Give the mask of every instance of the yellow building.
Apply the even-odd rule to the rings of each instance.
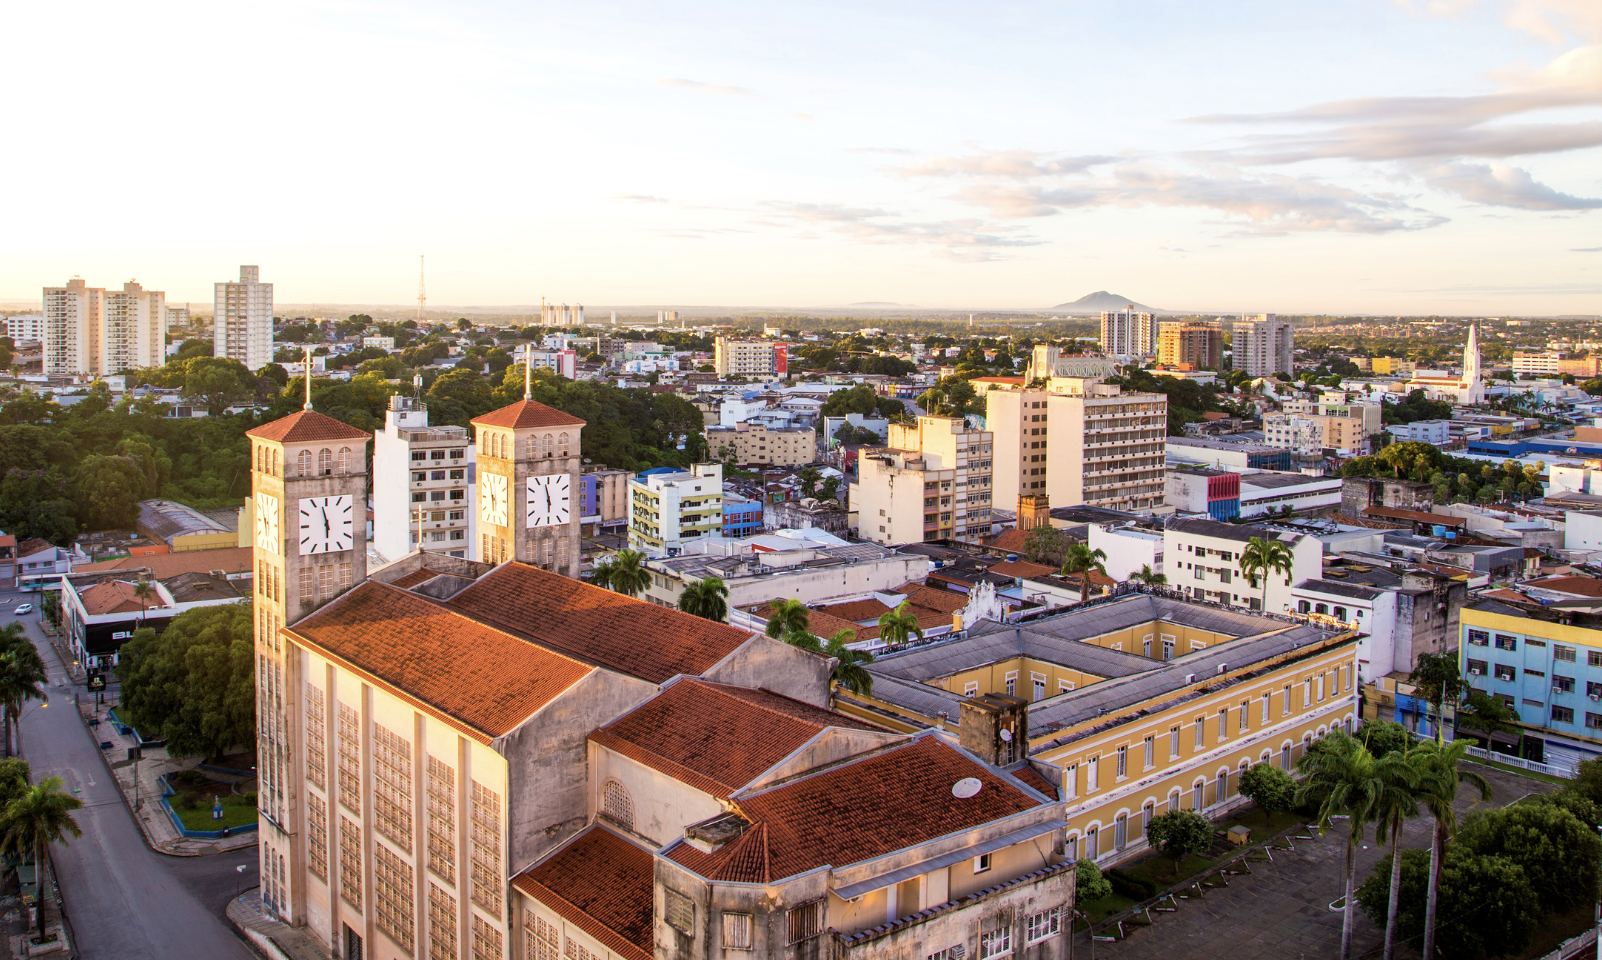
[[[716,459],[726,462],[731,459],[739,465],[752,464],[788,467],[811,463],[817,459],[816,432],[810,427],[771,427],[765,424],[747,422],[728,427],[708,427],[705,431],[708,448]]]
[[[1222,323],[1215,321],[1163,321],[1159,323],[1158,362],[1161,366],[1192,365],[1198,369],[1216,368],[1222,363],[1223,338]]]
[[[1145,850],[1144,827],[1153,816],[1177,808],[1218,815],[1245,801],[1238,794],[1240,772],[1260,761],[1291,768],[1311,741],[1338,727],[1349,731],[1357,721],[1357,632],[1158,597],[1137,595],[1018,626],[984,622],[948,639],[879,657],[869,668],[874,678],[872,696],[836,693],[840,710],[897,729],[960,729],[968,748],[969,712],[983,702],[1016,706],[1009,737],[1028,744],[1028,757],[1060,768],[1069,856],[1086,856],[1108,865]]]

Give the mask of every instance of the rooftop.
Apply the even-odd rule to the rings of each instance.
[[[136,592],[136,584],[121,580],[106,580],[89,587],[80,593],[79,598],[87,615],[94,616],[118,613],[136,612],[161,604],[161,597],[153,596],[142,603]]]
[[[586,829],[540,863],[513,879],[513,886],[546,905],[626,960],[653,960],[653,934],[654,859],[652,853],[599,822]]]
[[[167,541],[175,537],[211,534],[237,533],[237,519],[231,524],[225,523],[203,512],[170,500],[154,499],[140,502],[136,526],[152,538]]]
[[[287,444],[292,443],[345,440],[354,441],[366,441],[371,439],[370,435],[331,417],[312,410],[303,410],[247,431],[248,437]]]
[[[586,421],[539,402],[525,399],[482,415],[471,420],[475,425],[516,429],[567,426],[585,427]]]
[[[1274,538],[1279,535],[1274,531],[1260,526],[1227,523],[1196,517],[1175,516],[1167,522],[1167,529],[1182,533],[1228,540],[1245,544],[1255,537]]]
[[[185,573],[219,571],[229,574],[254,574],[253,547],[231,547],[226,548],[126,557],[75,566],[72,576],[76,579],[81,576],[103,574],[130,574],[144,571],[156,579],[165,580]]]

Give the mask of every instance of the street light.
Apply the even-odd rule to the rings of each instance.
[[[241,891],[242,881],[242,877],[247,868],[248,864],[241,864],[236,867],[236,892],[235,899],[238,899]]]

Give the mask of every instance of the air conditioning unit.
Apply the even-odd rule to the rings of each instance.
[[[1474,676],[1479,676],[1483,675],[1483,671],[1477,668],[1470,668],[1470,674]]]
[[[1588,695],[1588,699],[1594,702],[1602,702],[1602,694],[1597,694],[1593,693]]]
[[[1550,691],[1554,694],[1560,694],[1564,693],[1569,692],[1558,686],[1553,686]]]

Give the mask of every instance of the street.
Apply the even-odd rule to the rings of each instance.
[[[49,670],[49,706],[29,703],[22,716],[23,751],[36,781],[51,775],[60,776],[85,804],[75,815],[84,836],[51,849],[78,955],[85,958],[169,960],[178,956],[249,960],[254,956],[225,919],[224,910],[237,889],[257,885],[257,853],[253,847],[224,854],[189,858],[171,857],[150,851],[98,754],[100,750],[74,712],[72,695],[89,696],[65,680],[67,675],[53,647],[40,630],[35,615],[12,618],[25,624]],[[18,602],[39,602],[39,595],[0,591],[0,616],[10,617]]]

